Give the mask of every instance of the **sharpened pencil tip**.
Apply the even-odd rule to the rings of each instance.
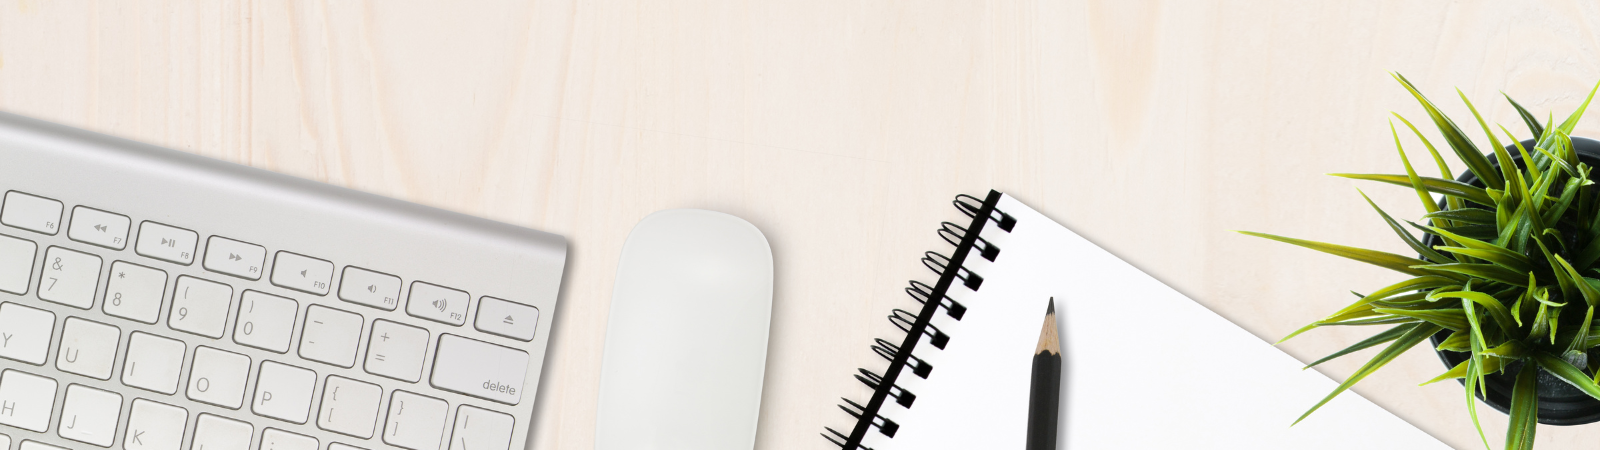
[[[1047,311],[1042,324],[1038,345],[1035,352],[1041,354],[1048,352],[1057,355],[1061,355],[1061,345],[1057,329],[1059,325],[1054,306],[1054,300],[1052,296],[1048,301]]]

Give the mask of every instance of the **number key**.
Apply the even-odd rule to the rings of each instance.
[[[221,338],[225,330],[227,316],[231,305],[232,287],[227,285],[188,276],[179,276],[173,295],[173,302],[169,316],[168,324],[170,328],[212,338]]]
[[[167,279],[165,271],[115,260],[108,275],[108,284],[102,308],[107,314],[153,325],[158,321]]]
[[[294,300],[247,289],[242,295],[234,337],[235,342],[240,344],[285,354],[289,347],[299,304]]]
[[[100,272],[101,260],[98,256],[57,247],[50,247],[47,251],[43,274],[40,281],[38,295],[40,299],[88,310],[92,306]]]

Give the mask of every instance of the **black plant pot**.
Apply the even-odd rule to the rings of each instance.
[[[1600,401],[1541,369],[1537,379],[1538,403],[1538,422],[1547,425],[1579,425],[1600,421]],[[1508,414],[1515,377],[1524,366],[1519,362],[1506,367],[1502,372],[1485,376],[1487,395],[1481,392],[1476,394],[1478,398],[1500,412]],[[1579,137],[1572,137],[1572,144],[1581,161],[1592,167],[1600,168],[1600,141]],[[1469,359],[1469,352],[1436,351],[1448,370]],[[1435,349],[1450,335],[1451,330],[1444,330],[1430,337]],[[1482,183],[1469,171],[1458,177],[1459,181],[1481,187]],[[1520,167],[1522,164],[1520,153],[1514,144],[1506,148]],[[1425,244],[1431,247],[1442,243],[1436,236],[1426,235]],[[1535,141],[1530,139],[1521,143],[1531,153]],[[1600,357],[1600,353],[1590,351],[1590,358]],[[1489,155],[1490,162],[1495,163],[1496,157]]]

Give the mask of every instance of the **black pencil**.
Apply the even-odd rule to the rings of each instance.
[[[1056,446],[1062,359],[1053,299],[1051,297],[1032,364],[1032,375],[1026,446],[1026,450],[1054,450]]]

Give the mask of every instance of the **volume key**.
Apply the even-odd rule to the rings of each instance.
[[[412,283],[406,310],[408,314],[417,317],[457,326],[464,325],[470,297],[467,292],[418,281]]]
[[[338,293],[340,299],[345,301],[390,311],[396,309],[401,287],[401,279],[395,276],[368,270],[352,266],[345,266]]]
[[[334,266],[331,262],[284,251],[278,251],[271,276],[272,284],[282,287],[318,295],[326,295],[329,291]]]

